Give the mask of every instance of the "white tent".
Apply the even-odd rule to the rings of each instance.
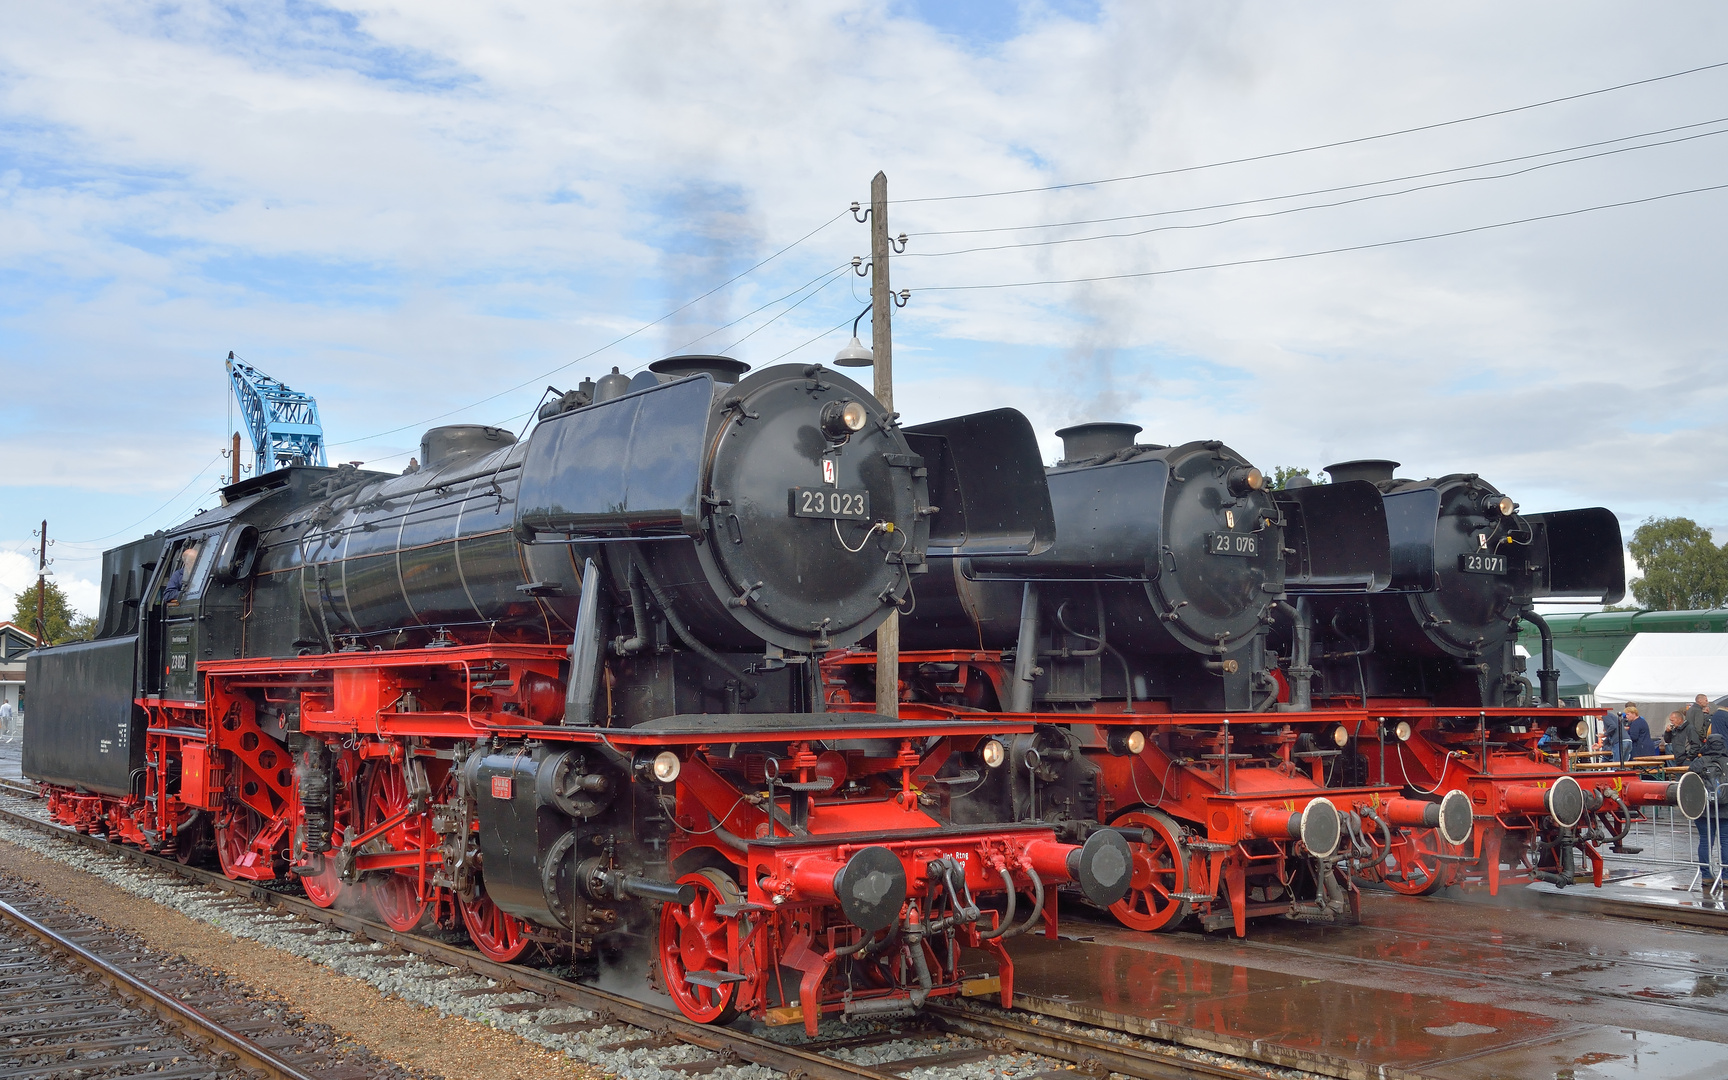
[[[1728,694],[1728,634],[1647,633],[1637,633],[1595,689],[1598,703],[1620,703],[1689,702],[1701,692],[1713,700]],[[1660,722],[1649,709],[1644,713],[1654,729]]]

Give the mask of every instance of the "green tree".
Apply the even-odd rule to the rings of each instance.
[[[1309,468],[1301,467],[1274,466],[1271,476],[1272,482],[1271,486],[1272,490],[1282,490],[1288,487],[1291,481],[1298,477],[1310,479],[1315,483],[1327,483],[1322,470],[1316,470],[1322,473],[1320,479],[1315,479]]]
[[[43,606],[46,627],[45,640],[47,644],[61,644],[74,641],[90,640],[95,636],[96,626],[94,618],[77,614],[72,608],[65,594],[55,581],[50,579],[46,584]],[[15,595],[12,622],[33,635],[37,635],[37,589],[33,584]]]
[[[1643,576],[1629,582],[1641,606],[1655,610],[1682,610],[1715,608],[1728,599],[1728,547],[1716,546],[1710,531],[1685,517],[1647,519],[1634,533],[1628,547]]]

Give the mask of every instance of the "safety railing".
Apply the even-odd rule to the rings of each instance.
[[[1728,808],[1728,798],[1719,803],[1720,790],[1710,792],[1710,803],[1704,815],[1695,822],[1690,821],[1673,806],[1645,807],[1642,817],[1633,821],[1618,850],[1604,847],[1603,854],[1610,871],[1616,867],[1653,871],[1667,870],[1686,882],[1685,889],[1713,899],[1721,899],[1724,893],[1724,865],[1721,856],[1721,813]]]

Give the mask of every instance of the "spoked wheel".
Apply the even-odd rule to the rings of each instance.
[[[1149,833],[1152,843],[1129,843],[1133,860],[1133,874],[1128,894],[1108,909],[1124,926],[1141,931],[1172,930],[1187,917],[1191,909],[1187,902],[1175,897],[1187,891],[1187,863],[1178,843],[1179,829],[1173,819],[1158,810],[1135,810],[1124,814],[1113,823],[1118,826],[1143,828]]]
[[[318,906],[325,908],[333,907],[348,887],[340,878],[336,864],[335,851],[330,851],[323,854],[323,868],[318,874],[301,876],[300,881],[308,899]]]
[[[730,920],[714,913],[716,905],[741,902],[742,893],[725,870],[705,868],[683,876],[678,884],[694,886],[696,894],[689,906],[663,903],[659,933],[659,952],[665,986],[682,1012],[697,1023],[725,1024],[738,1015],[737,994],[740,983],[712,977],[730,972],[727,928]],[[709,986],[690,978],[705,972],[717,985]],[[735,973],[750,976],[752,971]]]
[[[352,767],[340,760],[336,773],[337,787],[333,818],[334,826],[328,839],[329,849],[322,854],[322,868],[318,874],[301,876],[300,880],[307,897],[316,905],[326,908],[333,907],[345,893],[352,891],[355,887],[341,879],[337,861],[338,852],[348,835],[347,829],[352,827]]]
[[[1406,829],[1403,838],[1393,844],[1390,852],[1397,865],[1397,871],[1388,870],[1384,877],[1384,884],[1405,895],[1418,896],[1431,894],[1444,884],[1445,864],[1441,858],[1444,842],[1435,828]]]
[[[224,874],[237,880],[243,876],[255,876],[256,853],[251,848],[265,821],[260,813],[245,804],[232,804],[219,813],[214,830],[217,855]]]
[[[473,901],[461,901],[460,906],[462,920],[476,948],[486,957],[497,962],[513,962],[523,955],[532,943],[524,923],[519,919],[502,911],[483,890]]]
[[[411,931],[419,924],[425,914],[426,902],[419,897],[415,879],[397,871],[384,871],[373,875],[366,881],[366,892],[382,921],[392,929],[403,932]],[[363,833],[400,815],[410,807],[405,777],[401,766],[381,762],[374,769],[368,781],[361,826]],[[404,851],[420,847],[421,815],[415,815],[392,827],[370,842],[366,847],[377,845],[381,850]]]

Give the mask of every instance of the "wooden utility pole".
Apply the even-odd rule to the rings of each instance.
[[[878,171],[871,183],[871,200],[872,346],[874,377],[873,394],[887,411],[893,413],[891,317],[894,306],[889,270],[891,245],[887,217],[886,173]],[[889,717],[898,717],[899,613],[896,607],[877,630],[876,713]]]
[[[47,639],[45,617],[45,578],[47,561],[46,556],[48,545],[48,530],[45,518],[41,524],[40,535],[39,560],[38,597],[36,625],[38,646],[45,646],[51,643]]]
[[[239,461],[240,445],[240,433],[236,431],[232,434],[231,455],[230,484],[238,484],[240,477],[240,465]]]

